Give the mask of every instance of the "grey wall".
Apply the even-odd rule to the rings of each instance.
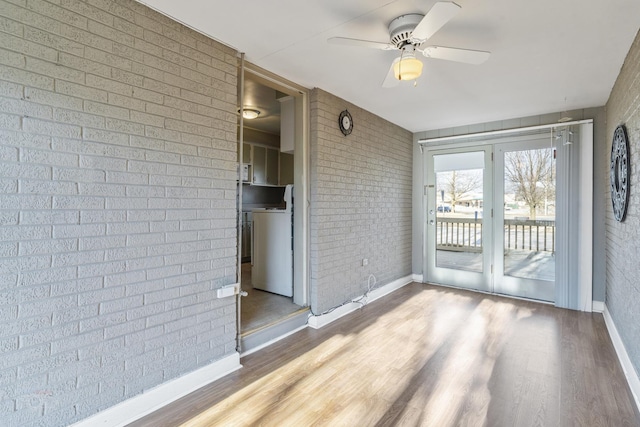
[[[235,299],[215,300],[215,288],[235,282],[236,242],[236,53],[132,1],[51,1],[1,0],[0,9],[0,424],[4,426],[60,426],[69,424],[235,351]]]
[[[407,131],[324,91],[315,88],[310,96],[311,134],[311,266],[311,304],[314,312],[318,313],[362,294],[367,290],[367,281],[370,274],[376,275],[378,285],[383,285],[391,281],[411,274],[412,134]],[[345,137],[338,128],[338,116],[343,109],[348,109],[355,122],[353,132]],[[363,257],[370,261],[367,266],[362,266]]]
[[[604,181],[603,192],[597,196],[606,202],[606,304],[636,371],[640,373],[640,271],[638,259],[638,250],[640,246],[640,176],[637,171],[640,160],[640,33],[636,38],[629,52],[606,105],[607,129],[607,144],[601,156],[596,159],[603,170],[608,170],[613,132],[618,125],[625,124],[629,137],[631,173],[629,206],[625,221],[620,223],[614,220],[610,197],[608,176]]]
[[[414,162],[413,223],[414,233],[412,266],[415,274],[423,274],[423,200],[423,157],[417,144],[418,139],[440,137],[514,128],[554,123],[561,117],[561,113],[553,113],[543,115],[512,119],[501,121],[421,132],[414,134]],[[586,119],[594,119],[594,178],[593,235],[594,239],[593,258],[593,301],[604,301],[605,291],[605,204],[602,194],[608,178],[608,169],[604,169],[599,161],[606,150],[606,135],[605,112],[603,107],[593,108],[570,111],[568,115],[575,120]]]

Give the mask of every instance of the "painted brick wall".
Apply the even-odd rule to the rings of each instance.
[[[604,193],[599,196],[606,199],[606,279],[606,305],[609,310],[637,372],[640,373],[640,291],[640,269],[638,261],[638,252],[640,248],[640,176],[637,169],[640,164],[640,32],[630,49],[606,106],[608,144],[606,153],[597,159],[605,169],[609,169],[611,141],[615,128],[621,124],[625,124],[629,138],[631,166],[630,197],[626,220],[620,224],[614,219],[611,204],[608,175],[606,179],[607,184]]]
[[[310,97],[311,123],[311,261],[311,303],[314,313],[319,313],[366,292],[369,274],[375,275],[379,286],[391,281],[411,274],[411,253],[412,231],[411,219],[412,191],[412,134],[405,130],[322,90],[314,89]],[[346,138],[338,129],[338,116],[343,109],[348,109],[355,123],[353,132]],[[361,266],[364,258],[369,260],[368,266]]]
[[[235,299],[216,300],[214,288],[235,282],[236,238],[236,57],[235,52],[131,0],[0,0],[0,424],[4,426],[61,426],[76,421],[235,351]]]

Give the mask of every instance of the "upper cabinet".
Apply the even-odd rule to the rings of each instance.
[[[243,143],[243,156],[242,160],[243,164],[250,164],[252,163],[251,156],[251,148],[252,148],[251,144],[245,143]]]
[[[252,145],[252,156],[253,178],[252,182],[255,184],[266,184],[266,147],[256,145]]]
[[[266,153],[266,184],[271,185],[279,185],[279,150],[267,148]]]
[[[274,148],[268,148],[263,146],[251,144],[245,144],[249,145],[249,149],[244,148],[244,152],[250,152],[252,176],[251,183],[259,185],[279,185],[279,151]],[[243,159],[247,156],[243,155]],[[245,159],[243,163],[247,160]]]
[[[280,153],[280,179],[279,181],[280,185],[294,184],[294,155],[285,153]]]
[[[278,99],[280,106],[280,152],[292,154],[294,152],[295,130],[295,100],[293,96],[289,96]]]
[[[242,160],[243,166],[243,177],[248,176],[243,181],[251,184],[273,186],[292,184],[294,175],[293,156],[295,141],[295,97],[286,96],[276,100],[276,108],[279,101],[280,136],[274,127],[277,123],[270,123],[270,128],[258,129],[248,126],[244,127],[243,139],[244,139]]]

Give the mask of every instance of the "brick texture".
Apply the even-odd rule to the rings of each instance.
[[[236,52],[207,38],[131,0],[104,1],[56,0],[0,0],[0,424],[4,426],[65,426],[183,374],[196,369],[235,351],[235,307],[233,298],[216,300],[215,289],[236,281]]]
[[[373,273],[379,286],[411,274],[412,212],[412,147],[413,137],[411,133],[322,90],[314,89],[310,97],[311,121],[311,261],[311,308],[317,314],[363,294],[367,289],[369,275]],[[338,116],[343,109],[348,109],[355,123],[352,134],[345,137],[338,128]],[[369,262],[366,267],[361,264],[365,257]]]
[[[611,203],[609,181],[608,176],[605,194],[600,195],[606,199],[606,303],[637,373],[640,373],[640,300],[640,272],[637,255],[640,248],[640,175],[637,170],[640,163],[640,32],[636,38],[629,52],[606,105],[608,149],[598,160],[608,171],[613,133],[616,127],[621,124],[626,125],[630,148],[630,162],[631,172],[629,204],[625,222],[617,222],[614,218]]]

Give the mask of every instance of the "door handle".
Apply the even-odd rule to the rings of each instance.
[[[433,219],[429,221],[430,226],[431,225],[434,225],[435,223],[435,222]]]

